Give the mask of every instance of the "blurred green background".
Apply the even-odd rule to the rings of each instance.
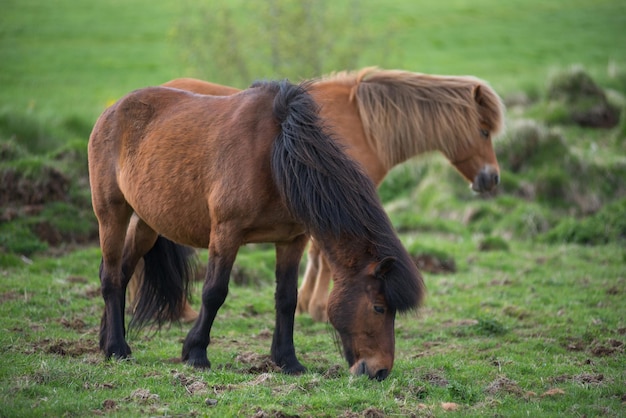
[[[66,243],[93,242],[96,234],[90,203],[86,165],[86,142],[98,114],[128,91],[187,75],[243,88],[258,79],[290,78],[293,82],[335,71],[373,66],[447,75],[473,75],[488,81],[508,104],[508,131],[496,144],[503,170],[501,193],[489,200],[472,198],[459,176],[437,154],[418,159],[391,172],[380,191],[396,226],[413,229],[436,217],[445,231],[467,228],[479,234],[533,239],[554,229],[565,218],[575,224],[624,196],[625,133],[623,112],[626,88],[626,3],[618,0],[582,1],[497,0],[456,1],[308,0],[155,2],[146,0],[76,2],[72,0],[4,0],[0,17],[0,246],[7,253],[28,254]],[[599,105],[618,121],[601,129],[577,126],[571,114]],[[586,87],[597,93],[593,103],[575,96]],[[620,228],[610,236],[622,237]],[[427,179],[444,179],[444,184]]]

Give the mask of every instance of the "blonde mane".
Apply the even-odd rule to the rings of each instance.
[[[354,85],[350,99],[356,101],[368,142],[377,152],[387,169],[422,152],[438,150],[448,157],[455,154],[455,149],[460,145],[471,146],[470,142],[479,136],[479,129],[488,129],[495,137],[503,128],[504,107],[500,98],[484,81],[470,76],[436,76],[397,70],[385,70],[369,67],[358,71],[336,73],[320,80]]]

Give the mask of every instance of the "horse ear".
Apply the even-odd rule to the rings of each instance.
[[[481,86],[480,84],[476,84],[473,88],[472,93],[474,99],[476,103],[482,106],[484,102]]]
[[[385,274],[392,268],[396,261],[396,258],[391,256],[386,257],[376,264],[374,271],[374,276],[381,279],[384,278]]]

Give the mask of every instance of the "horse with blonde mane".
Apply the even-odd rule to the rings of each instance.
[[[419,154],[434,151],[440,151],[470,184],[472,190],[479,193],[493,190],[500,183],[499,167],[491,139],[504,129],[504,109],[501,99],[486,82],[471,76],[437,76],[398,70],[386,70],[374,68],[365,68],[359,71],[339,73],[313,80],[309,91],[320,107],[320,115],[327,125],[337,134],[336,138],[346,147],[346,152],[363,167],[366,173],[378,186],[393,167]],[[317,242],[313,239],[310,246],[307,266],[298,297],[298,312],[309,312],[315,321],[327,321],[327,302],[332,272]],[[229,95],[237,93],[239,89],[194,79],[182,78],[166,82],[165,86],[211,95]],[[182,320],[193,320],[196,314],[188,303],[182,313]],[[135,285],[131,284],[131,293]]]

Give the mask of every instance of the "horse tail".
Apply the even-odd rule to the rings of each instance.
[[[195,253],[192,248],[177,244],[159,235],[154,245],[143,257],[144,261],[143,280],[137,296],[134,312],[129,327],[140,328],[149,323],[156,323],[160,327],[165,321],[178,320],[184,306],[185,301],[191,298],[189,282],[195,273]]]
[[[273,105],[273,113],[281,128],[273,144],[271,163],[274,182],[284,203],[293,217],[307,228],[307,233],[315,237],[316,233],[323,236],[329,233],[336,237],[342,234],[362,235],[364,227],[371,232],[377,233],[379,225],[389,223],[380,205],[373,182],[364,174],[360,166],[348,157],[329,131],[325,128],[318,114],[319,109],[316,103],[306,90],[307,84],[294,85],[284,81],[278,83]]]

